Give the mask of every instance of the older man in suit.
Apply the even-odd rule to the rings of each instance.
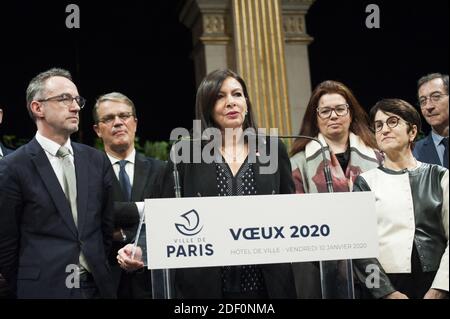
[[[115,226],[113,240],[113,247],[110,261],[112,265],[114,280],[119,298],[151,298],[151,276],[149,270],[137,273],[128,273],[120,269],[116,259],[117,251],[126,244],[132,242],[135,238],[138,225],[144,209],[143,200],[154,196],[158,191],[157,176],[163,166],[163,162],[136,152],[134,144],[137,122],[135,104],[125,95],[117,92],[100,95],[93,109],[93,117],[95,122],[94,129],[103,142],[106,153],[114,170],[116,177],[113,184],[113,191]]]
[[[444,74],[434,73],[422,77],[418,82],[418,95],[421,112],[425,119],[432,129],[428,136],[418,142],[415,147],[413,153],[416,158],[420,161],[433,164],[437,164],[449,168],[448,159],[449,152],[448,147],[449,123],[449,76]]]
[[[112,239],[113,223],[110,195],[114,175],[109,162],[105,154],[90,147],[72,142],[69,136],[78,130],[80,109],[85,105],[85,101],[79,94],[69,72],[61,69],[52,69],[37,75],[32,79],[27,89],[27,104],[28,110],[37,127],[37,133],[31,141],[0,161],[0,270],[14,295],[21,298],[114,298],[115,294],[111,281],[111,273],[107,260]]]

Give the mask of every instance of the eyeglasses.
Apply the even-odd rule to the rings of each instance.
[[[125,122],[126,121],[133,116],[134,116],[132,112],[122,112],[124,113],[106,115],[106,116],[100,119],[99,122],[101,122],[105,124],[112,124],[117,116],[121,121]]]
[[[348,104],[343,104],[333,107],[318,107],[316,110],[319,117],[323,119],[327,119],[331,117],[333,111],[335,112],[337,116],[344,116],[348,114],[349,106]]]
[[[75,100],[81,109],[85,106],[86,100],[86,99],[80,96],[73,97],[72,95],[68,94],[62,94],[60,95],[38,100],[38,102],[43,102],[54,101],[61,102],[65,105],[67,106],[71,106],[73,104],[73,100]]]
[[[409,125],[409,122],[407,122],[396,116],[391,116],[387,118],[385,122],[378,120],[374,122],[374,128],[375,132],[379,132],[383,129],[384,123],[390,128],[394,128],[398,125],[400,121],[404,121],[405,123]]]
[[[427,96],[421,97],[419,100],[419,104],[422,108],[426,106],[427,104],[428,99],[429,99],[433,102],[439,102],[443,97],[448,95],[449,94],[444,94],[440,92],[434,92],[427,97]]]

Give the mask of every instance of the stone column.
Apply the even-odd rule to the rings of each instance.
[[[307,47],[313,39],[306,34],[305,21],[305,14],[314,0],[187,0],[180,9],[180,19],[192,32],[194,48],[192,54],[195,64],[197,86],[207,73],[219,68],[230,68],[236,70],[246,81],[259,127],[268,128],[274,127],[279,129],[279,134],[297,134],[311,90],[309,66]]]
[[[186,0],[183,6],[181,7],[179,16],[182,23],[192,30],[193,46],[192,58],[194,59],[196,84],[198,86],[206,74],[216,69],[229,67],[234,69],[234,62],[231,38],[230,35],[232,32],[231,26],[230,5],[230,0]]]
[[[279,134],[291,134],[291,124],[285,61],[284,40],[280,3],[278,0],[231,0],[234,31],[234,39],[236,62],[237,69],[248,85],[249,93],[257,119],[258,126],[265,128],[279,128]]]
[[[311,92],[310,70],[308,52],[308,45],[314,40],[306,32],[305,16],[312,3],[316,0],[282,0],[283,27],[285,36],[285,55],[290,107],[292,134],[298,134]]]

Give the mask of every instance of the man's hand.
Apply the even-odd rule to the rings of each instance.
[[[132,256],[133,247],[134,247],[132,244],[128,244],[122,248],[118,251],[117,259],[119,264],[122,269],[129,271],[134,271],[138,269],[140,269],[144,267],[144,263],[142,261],[142,251],[140,247],[136,247],[136,251],[133,259],[131,258]]]
[[[426,294],[425,293],[424,299],[445,299],[449,297],[449,293],[447,291],[431,288],[431,290],[430,288]]]
[[[408,296],[398,291],[395,291],[383,297],[385,299],[409,299]]]

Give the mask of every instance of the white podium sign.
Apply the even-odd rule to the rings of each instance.
[[[275,195],[154,199],[146,199],[145,210],[148,269],[160,269],[234,265],[281,263],[366,258],[378,256],[378,242],[374,195],[370,192],[351,193]]]

